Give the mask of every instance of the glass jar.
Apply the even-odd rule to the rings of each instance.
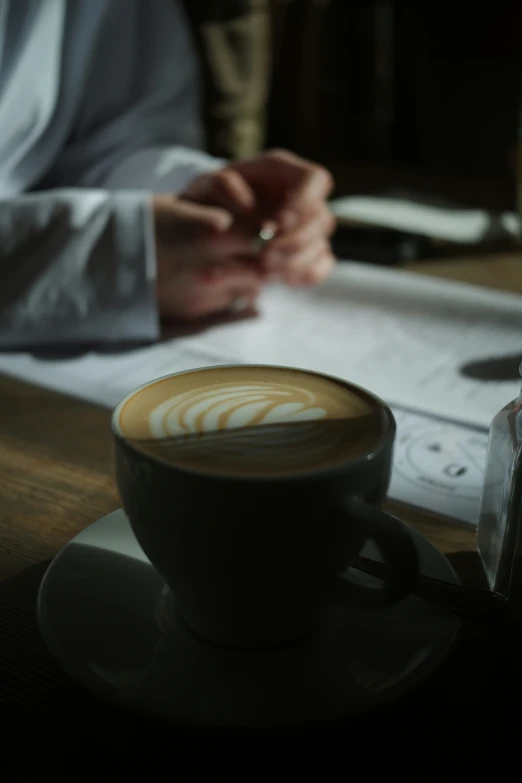
[[[516,623],[517,635],[522,633],[522,389],[519,397],[503,408],[493,419],[490,431],[480,513],[477,532],[477,547],[490,588],[503,594],[507,600],[507,618],[517,616],[521,621]],[[522,376],[522,364],[520,370]]]

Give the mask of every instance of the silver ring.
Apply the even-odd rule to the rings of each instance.
[[[275,237],[275,230],[268,227],[265,227],[260,230],[256,236],[252,239],[252,243],[254,251],[258,253],[262,251],[265,246]]]

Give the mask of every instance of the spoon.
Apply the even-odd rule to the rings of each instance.
[[[506,608],[506,599],[499,593],[484,589],[465,586],[444,581],[436,578],[420,575],[412,591],[417,596],[461,617],[481,621],[490,621],[500,616]],[[388,565],[359,555],[351,565],[358,570],[385,581],[391,577]]]

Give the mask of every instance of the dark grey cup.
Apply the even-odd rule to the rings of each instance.
[[[298,637],[312,628],[325,599],[352,606],[373,607],[401,599],[418,579],[417,552],[405,524],[380,509],[389,485],[395,429],[393,414],[384,403],[361,389],[345,384],[370,398],[382,414],[383,437],[371,452],[334,469],[296,477],[270,478],[231,477],[205,474],[164,463],[132,446],[122,435],[117,425],[118,406],[113,416],[116,480],[121,500],[140,546],[169,586],[177,612],[194,632],[216,643],[248,649],[270,648]],[[370,537],[375,541],[395,578],[378,589],[353,582],[342,575]]]

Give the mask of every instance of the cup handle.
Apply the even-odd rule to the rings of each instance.
[[[347,576],[336,576],[328,586],[327,594],[328,600],[337,605],[360,608],[378,608],[397,601],[411,593],[419,577],[419,561],[416,546],[404,523],[397,518],[378,507],[370,505],[358,500],[343,503],[343,508],[339,509],[341,530],[348,525],[351,531],[354,524],[360,528],[361,534],[360,550],[369,538],[374,542],[382,555],[392,578],[378,586],[365,586],[354,582]]]

